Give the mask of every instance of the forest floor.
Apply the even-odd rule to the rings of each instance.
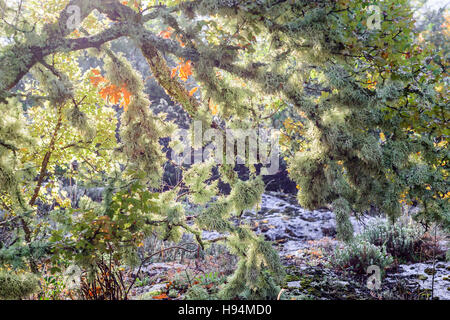
[[[274,242],[287,272],[284,286],[279,295],[280,299],[428,299],[450,299],[450,262],[442,261],[427,261],[420,263],[400,264],[388,271],[378,290],[369,290],[367,286],[367,276],[358,276],[354,274],[337,270],[330,265],[330,258],[339,242],[335,239],[336,225],[333,212],[325,209],[311,211],[303,209],[298,205],[294,196],[276,192],[268,192],[263,195],[262,204],[258,211],[244,213],[243,217],[253,228],[256,233],[264,235],[266,239]],[[195,285],[200,285],[207,289],[213,296],[229,274],[233,272],[236,260],[222,245],[214,245],[200,257],[195,255],[177,257],[160,257],[161,262],[153,263],[142,268],[138,281],[132,292],[132,299],[185,299],[186,290]],[[356,233],[361,232],[376,217],[366,216],[359,219],[351,218]],[[224,236],[217,233],[203,232],[204,239],[213,240]],[[441,239],[441,246],[448,248],[448,239]]]

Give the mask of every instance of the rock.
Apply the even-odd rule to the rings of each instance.
[[[300,288],[301,286],[301,285],[300,281],[291,281],[293,282],[288,282],[287,285],[288,288]]]
[[[437,271],[435,269],[431,268],[426,268],[424,271],[425,273],[429,275],[433,275],[437,273]]]
[[[327,237],[334,237],[337,233],[336,228],[333,226],[329,227],[322,227],[321,230],[324,236]]]
[[[157,292],[157,293],[161,292],[161,290],[165,289],[167,286],[167,284],[163,283],[159,283],[161,284],[156,284],[151,286],[151,287],[148,288],[148,292]]]
[[[450,293],[447,289],[448,283],[446,279],[450,278],[450,271],[449,273],[450,262],[440,263],[445,267],[433,269],[433,265],[432,261],[427,263],[416,263],[407,265],[407,264],[400,265],[397,272],[388,274],[384,281],[393,285],[396,285],[402,283],[404,288],[411,292],[421,293],[422,297],[431,297],[431,288],[434,288],[433,296],[443,300],[450,300]],[[434,285],[433,282],[433,273],[434,275]]]
[[[349,284],[349,282],[345,281],[338,280],[337,282],[336,280],[336,284],[339,286],[343,287],[347,287]]]

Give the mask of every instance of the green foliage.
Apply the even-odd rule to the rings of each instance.
[[[41,291],[39,294],[39,300],[62,300],[66,298],[65,294],[66,288],[67,290],[65,280],[62,274],[50,275],[52,274],[42,275],[41,282]]]
[[[0,270],[0,299],[9,300],[16,300],[26,298],[37,291],[39,287],[39,282],[36,276],[32,274],[24,274],[18,275],[13,272],[4,270]]]
[[[113,260],[116,265],[126,264],[132,266],[137,266],[141,262],[137,256],[137,249],[143,245],[145,237],[151,235],[152,227],[148,222],[158,210],[156,199],[157,195],[145,190],[138,184],[133,184],[125,187],[121,186],[115,187],[112,180],[103,197],[103,204],[96,203],[85,197],[81,200],[79,209],[71,209],[54,213],[54,217],[59,225],[51,231],[52,235],[49,240],[53,245],[53,254],[51,258],[55,263],[62,258],[66,261],[72,261],[81,267],[90,270],[95,269],[98,263],[105,258]],[[70,231],[70,237],[65,236]]]
[[[331,263],[338,268],[352,271],[359,274],[366,274],[368,266],[374,265],[379,267],[382,273],[384,273],[386,268],[390,266],[393,262],[393,258],[386,252],[386,248],[376,246],[363,240],[355,240],[342,247],[337,249],[331,259]]]
[[[406,223],[398,222],[394,224],[380,220],[369,226],[362,234],[358,236],[358,239],[364,241],[382,248],[386,248],[386,252],[401,262],[410,262],[426,260],[432,257],[433,248],[432,239],[428,239],[424,234],[424,229],[412,222]],[[438,252],[440,252],[439,248],[436,248]]]
[[[247,182],[242,181],[238,181],[234,186],[232,192],[229,197],[231,202],[232,203],[237,214],[241,214],[245,210],[252,209],[261,202],[261,195],[264,190],[264,184],[262,179],[258,178],[253,181]]]
[[[193,285],[195,286],[190,287],[186,293],[185,298],[187,300],[210,300],[210,296],[207,290],[202,286],[198,285]]]
[[[348,242],[353,239],[353,227],[351,223],[349,218],[351,211],[348,202],[344,199],[341,198],[333,202],[333,208],[336,216],[337,230],[338,237],[342,240]]]

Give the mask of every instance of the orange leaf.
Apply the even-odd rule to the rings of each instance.
[[[179,76],[183,81],[187,81],[190,75],[192,75],[191,65],[191,61],[189,60],[185,63],[180,65],[179,72]]]
[[[189,91],[189,96],[193,96],[194,94],[198,89],[198,87],[197,87],[193,88],[193,89]]]
[[[99,91],[100,96],[105,100],[107,99],[109,95],[110,87],[105,87]]]
[[[213,104],[211,101],[211,98],[209,101],[209,109],[210,109],[212,114],[215,115],[218,113],[218,105]]]
[[[173,78],[176,74],[177,71],[179,67],[175,67],[177,68],[173,68],[171,74],[171,78]]]
[[[123,87],[122,89],[123,97],[123,101],[121,105],[124,109],[126,112],[128,108],[128,106],[130,103],[131,93],[125,88],[127,87]]]
[[[164,39],[168,39],[172,36],[173,30],[173,28],[169,27],[165,30],[160,32],[159,35],[160,36],[164,38]]]
[[[211,289],[213,287],[213,283],[211,283],[205,286],[206,289]]]
[[[179,42],[181,47],[185,47],[185,43],[181,40],[182,36],[183,35],[179,35],[179,37],[177,34],[176,38],[178,42]]]
[[[159,300],[168,299],[168,298],[167,294],[163,293],[162,294],[155,296],[153,296],[153,299]]]
[[[105,81],[105,79],[104,78],[100,76],[96,77],[92,76],[94,77],[90,77],[90,81],[94,87],[98,87],[98,86],[100,83]]]

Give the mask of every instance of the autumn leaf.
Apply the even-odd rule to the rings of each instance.
[[[209,100],[209,108],[212,114],[212,115],[216,115],[218,112],[218,106],[212,103],[210,98]]]
[[[100,82],[108,82],[108,84],[103,87],[99,92],[100,96],[105,100],[109,101],[114,104],[117,104],[121,99],[122,101],[120,107],[124,108],[125,111],[127,111],[127,108],[130,103],[131,99],[131,93],[127,90],[126,85],[119,87],[115,85],[110,83],[103,77],[99,76],[100,77],[91,77],[91,81],[96,88]],[[98,71],[94,71],[93,70],[94,74],[98,74]]]
[[[123,96],[123,100],[121,106],[122,107],[123,107],[126,112],[128,107],[128,106],[130,103],[131,97],[131,93],[127,90],[125,86],[122,89]]]
[[[98,69],[94,69],[93,68],[92,73],[97,76],[91,76],[90,79],[91,84],[95,87],[98,87],[100,83],[108,81],[105,78],[100,75],[100,71]]]
[[[179,69],[179,78],[185,82],[187,81],[190,75],[192,75],[191,62],[189,59],[186,63],[184,63],[180,64]]]
[[[176,72],[177,72],[179,67],[177,65],[177,67],[172,69],[171,76],[171,78],[174,78],[176,74]]]
[[[160,32],[159,35],[160,36],[165,39],[169,39],[172,36],[174,29],[170,27],[169,27],[165,30]]]
[[[162,294],[154,296],[151,298],[158,300],[168,299],[169,297],[168,298],[167,294],[163,293]]]
[[[82,36],[81,35],[80,32],[76,29],[72,32],[72,35],[78,38]]]
[[[209,284],[204,287],[207,289],[211,289],[212,288],[214,284],[212,283]]]
[[[185,47],[185,43],[181,40],[182,36],[183,35],[177,35],[176,38],[178,42],[179,42],[181,47]]]
[[[189,96],[193,96],[194,94],[198,89],[198,87],[196,87],[192,89],[189,91]]]

